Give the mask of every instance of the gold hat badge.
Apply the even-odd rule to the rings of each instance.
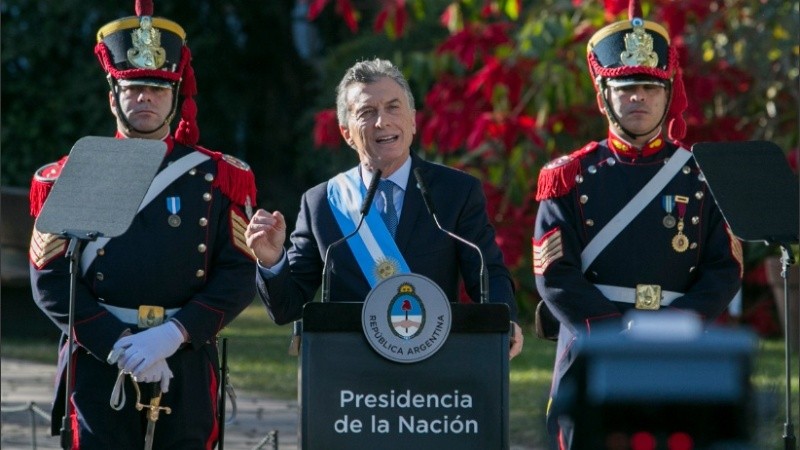
[[[150,69],[157,69],[163,66],[166,60],[166,53],[163,47],[161,47],[161,38],[160,31],[152,26],[152,18],[149,16],[143,16],[140,20],[140,27],[132,32],[132,43],[133,47],[127,50],[127,58],[130,63],[137,68]]]
[[[627,33],[624,38],[625,44],[625,50],[620,55],[621,62],[626,66],[637,66],[656,67],[658,64],[658,56],[653,50],[653,38],[645,31],[644,22],[641,18],[635,18],[631,20],[633,28],[633,33]]]

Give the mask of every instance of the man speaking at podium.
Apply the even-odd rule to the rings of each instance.
[[[428,277],[440,287],[451,302],[458,301],[460,277],[472,301],[481,299],[479,252],[441,232],[424,202],[422,189],[428,190],[441,227],[479,246],[485,258],[491,302],[505,302],[510,308],[513,327],[510,352],[512,358],[521,352],[523,339],[520,327],[515,323],[516,309],[512,280],[506,267],[486,211],[486,202],[479,180],[461,171],[425,161],[409,151],[416,130],[414,100],[407,81],[397,67],[385,60],[375,59],[356,63],[346,72],[337,89],[337,114],[340,131],[346,142],[358,153],[360,165],[312,188],[303,195],[295,229],[291,235],[291,247],[285,252],[286,222],[281,212],[256,211],[246,231],[247,242],[258,259],[257,285],[260,296],[273,320],[280,325],[302,318],[302,305],[311,301],[323,281],[322,273],[330,271],[331,301],[363,301],[376,283],[396,273],[415,273]],[[362,240],[359,235],[335,245],[360,221],[359,212],[365,193],[379,171],[381,179],[374,199],[378,214],[367,214],[363,226],[368,228],[370,239]],[[415,177],[421,177],[425,186],[419,187]]]
[[[140,449],[148,439],[155,449],[214,449],[219,435],[217,403],[219,365],[215,335],[251,303],[256,293],[251,281],[255,261],[244,240],[247,206],[256,199],[254,177],[248,166],[235,158],[199,147],[195,103],[196,85],[184,31],[175,21],[153,16],[153,1],[136,0],[136,15],[106,23],[98,32],[95,52],[110,84],[109,103],[117,124],[117,137],[163,140],[166,149],[157,178],[150,187],[154,200],[142,207],[126,232],[92,248],[96,240],[84,248],[75,297],[72,416],[68,418],[73,428],[71,449]],[[70,297],[70,264],[65,255],[67,240],[34,230],[30,251],[32,293],[40,309],[68,336]],[[67,158],[38,169],[31,186],[31,213],[37,217]],[[141,383],[141,402],[147,403],[162,393],[161,405],[171,408],[171,414],[161,414],[157,427],[145,429],[145,412],[136,409],[137,396],[125,373]],[[66,343],[60,352],[57,397],[53,413],[53,433],[57,433],[65,402],[64,370],[68,356]],[[178,107],[182,98],[180,121],[174,135],[169,128]],[[128,401],[112,402],[112,392],[123,392]]]

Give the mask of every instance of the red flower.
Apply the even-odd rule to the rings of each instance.
[[[800,160],[800,148],[795,148],[787,153],[787,162],[792,170],[796,175],[798,172],[798,160]]]
[[[355,11],[350,0],[336,0],[336,5],[335,10],[344,20],[349,29],[354,33],[357,32],[358,28]],[[331,0],[311,0],[308,8],[307,17],[310,21],[316,19],[328,3]]]
[[[337,0],[336,11],[341,15],[344,20],[350,31],[354,33],[358,31],[358,25],[356,19],[355,11],[352,4],[349,0]]]
[[[384,2],[383,6],[377,15],[373,27],[374,32],[380,32],[384,30],[392,37],[402,36],[408,20],[408,14],[405,8],[405,0],[389,0]]]
[[[465,84],[466,80],[450,75],[443,75],[437,83],[432,86],[425,98],[425,114],[420,116],[419,125],[421,144],[426,147],[434,146],[443,153],[451,153],[461,148],[482,113],[491,110],[490,105],[478,95],[466,93]]]
[[[308,7],[307,18],[312,21],[318,17],[321,12],[330,0],[311,0]]]
[[[623,11],[628,10],[629,0],[604,0],[604,6],[606,17],[609,21],[615,20],[616,16]]]
[[[332,109],[326,109],[315,113],[314,120],[313,136],[315,147],[319,148],[326,147],[333,149],[338,149],[343,141],[339,129],[336,114],[336,110]]]
[[[489,54],[498,46],[512,42],[507,32],[511,25],[510,23],[496,23],[487,25],[481,24],[473,24],[454,34],[442,43],[437,50],[438,54],[451,53],[467,68],[472,68],[477,57]]]

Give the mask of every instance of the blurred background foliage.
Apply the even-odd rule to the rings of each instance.
[[[190,2],[156,0],[155,14],[175,20],[186,29],[198,82],[199,126],[203,145],[245,159],[256,173],[260,207],[282,210],[293,224],[302,191],[353,165],[357,158],[339,137],[333,113],[334,89],[346,68],[358,60],[378,57],[390,59],[404,71],[416,96],[418,120],[417,150],[430,159],[465,169],[483,180],[499,242],[518,285],[518,303],[526,319],[538,300],[531,274],[530,239],[537,206],[533,199],[539,169],[550,159],[605,137],[606,122],[597,110],[594,91],[586,69],[585,47],[592,33],[609,22],[627,18],[627,0],[194,0]],[[689,101],[687,145],[703,141],[770,140],[782,147],[795,168],[798,150],[799,60],[800,13],[797,0],[643,0],[644,16],[667,27],[680,54]],[[107,22],[133,13],[133,0],[7,0],[2,3],[2,185],[26,187],[35,169],[66,154],[79,136],[112,134],[115,126],[108,108],[107,85],[93,53],[96,30]],[[748,248],[748,276],[759,281],[760,260],[770,251],[756,245]]]

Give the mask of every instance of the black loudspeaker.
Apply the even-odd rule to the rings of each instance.
[[[755,450],[750,444],[754,414],[750,382],[751,368],[757,345],[756,337],[746,331],[727,329],[703,329],[702,323],[684,313],[662,312],[641,313],[625,318],[634,325],[621,335],[618,330],[593,330],[591,338],[580,338],[576,343],[576,359],[562,380],[560,395],[553,404],[561,420],[570,420],[574,424],[573,449],[588,450],[710,450],[715,449],[738,450]]]

